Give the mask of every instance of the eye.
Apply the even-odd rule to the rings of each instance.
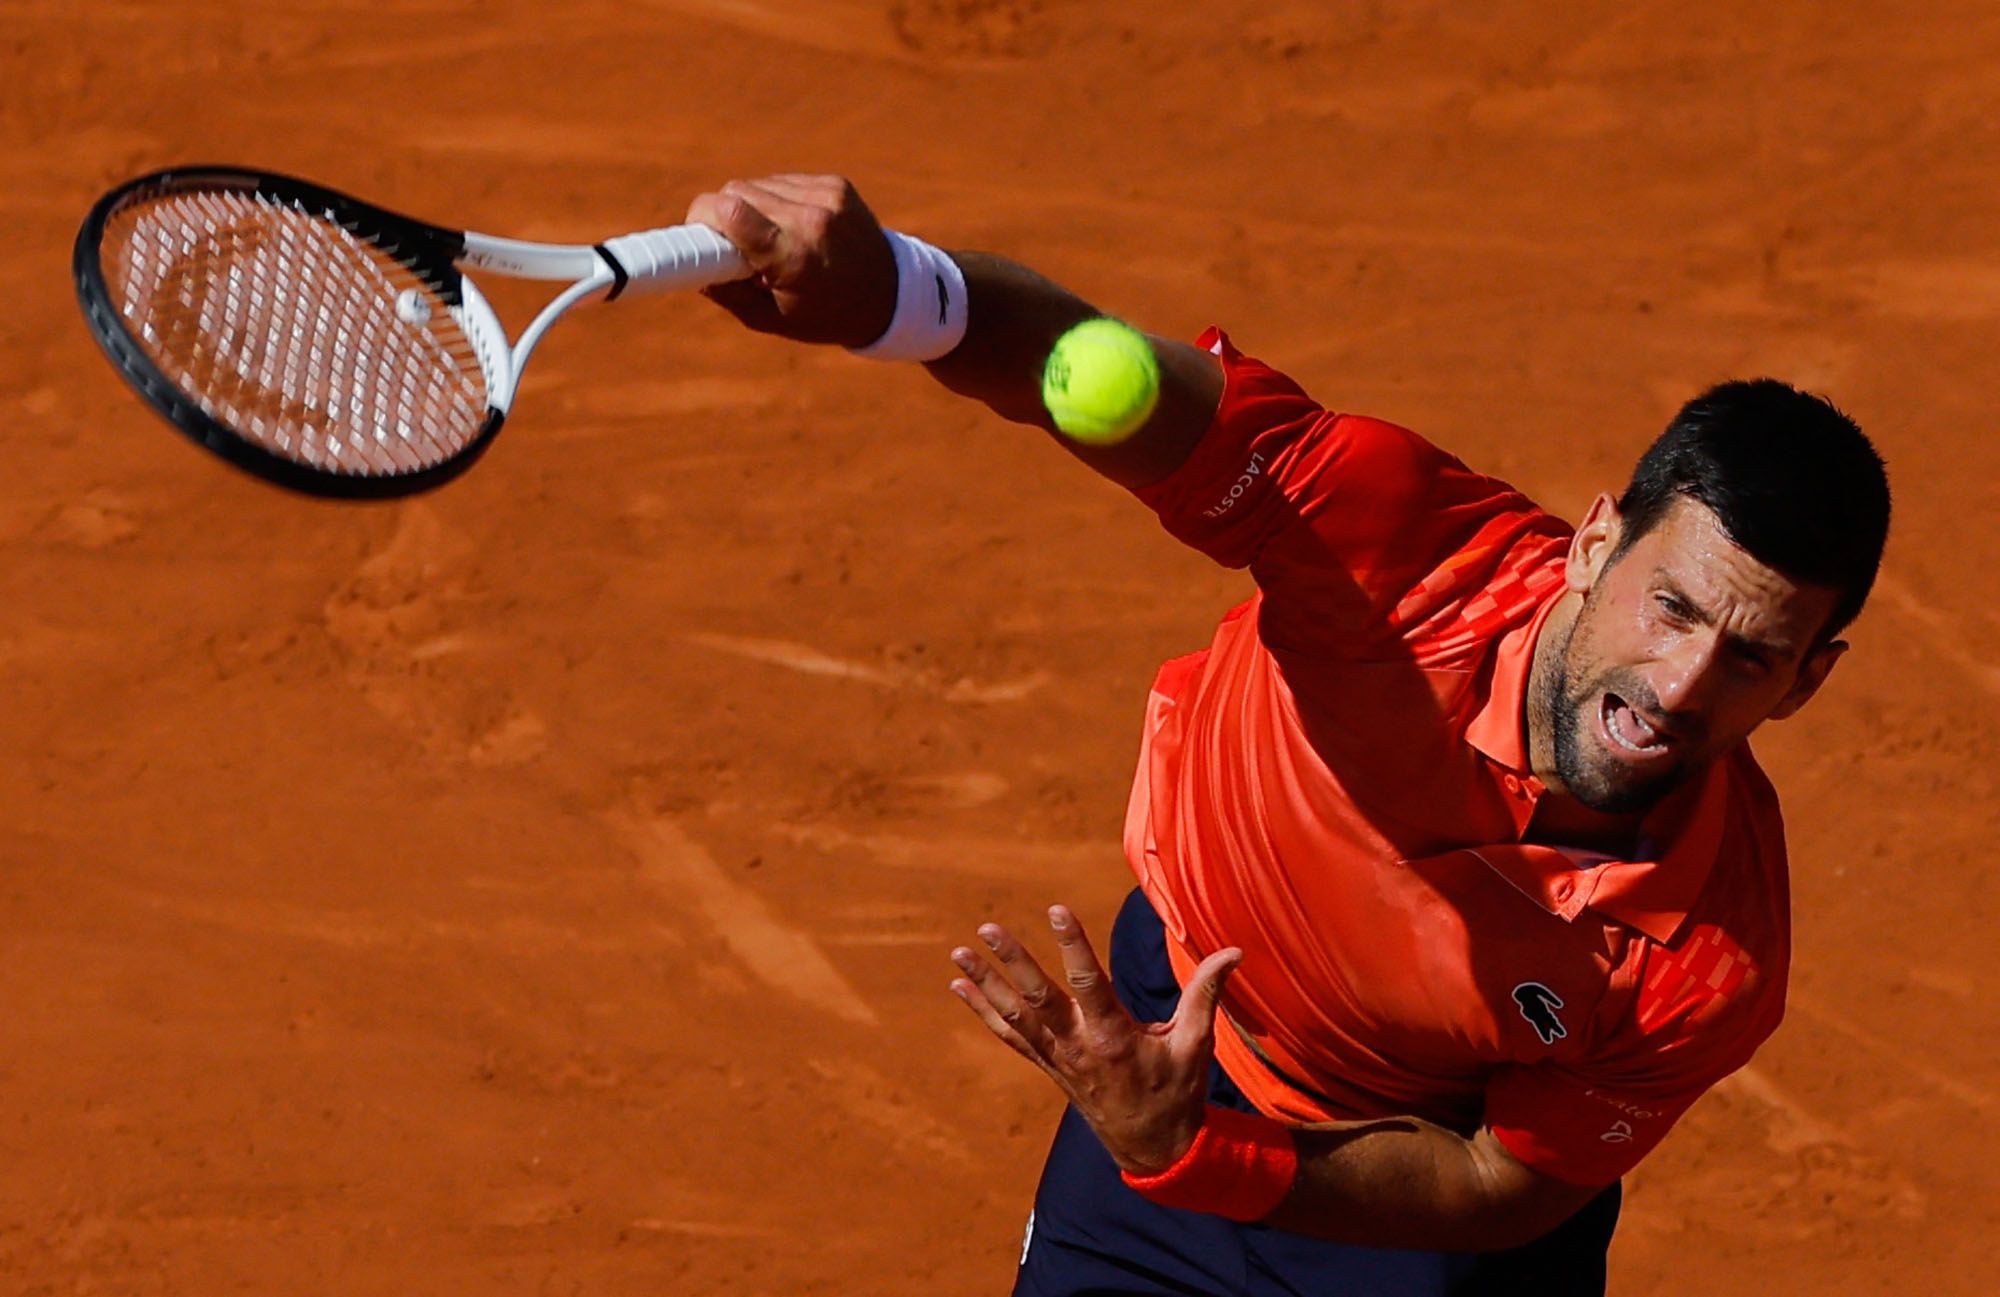
[[[1685,601],[1672,594],[1662,593],[1655,596],[1657,605],[1667,619],[1678,624],[1690,624],[1694,621],[1693,610]]]
[[[1759,650],[1745,646],[1736,646],[1731,649],[1731,656],[1740,671],[1748,677],[1761,677],[1769,673],[1772,667],[1771,661],[1767,655]]]

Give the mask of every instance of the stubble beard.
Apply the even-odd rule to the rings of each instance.
[[[1586,733],[1600,693],[1607,689],[1630,701],[1651,701],[1651,691],[1642,683],[1613,668],[1579,682],[1572,677],[1571,657],[1577,632],[1592,607],[1588,596],[1584,607],[1569,627],[1552,672],[1543,703],[1549,714],[1556,772],[1567,792],[1589,809],[1603,814],[1622,815],[1649,810],[1689,777],[1687,769],[1678,761],[1650,777],[1619,768],[1609,754],[1591,754],[1596,742]]]

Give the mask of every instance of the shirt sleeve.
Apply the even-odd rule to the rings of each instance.
[[[1541,1064],[1503,1069],[1487,1087],[1485,1124],[1519,1161],[1555,1178],[1578,1184],[1610,1184],[1639,1163],[1704,1092],[1746,1063],[1782,1017],[1782,972],[1774,985],[1741,963],[1731,966],[1712,930],[1681,951],[1651,949],[1641,991],[1621,1035],[1596,1057],[1570,1065]],[[1691,969],[1686,958],[1691,948],[1701,961]]]
[[[1488,1088],[1487,1124],[1501,1144],[1520,1162],[1557,1179],[1583,1185],[1609,1185],[1637,1165],[1665,1136],[1679,1118],[1710,1085],[1706,1082],[1660,1091],[1648,1086],[1624,1086],[1566,1068],[1538,1066],[1513,1069]]]
[[[1354,656],[1474,643],[1493,617],[1514,616],[1539,602],[1549,583],[1529,580],[1559,549],[1569,530],[1505,484],[1476,473],[1414,433],[1388,422],[1325,410],[1285,375],[1237,351],[1219,330],[1210,329],[1200,344],[1215,353],[1224,372],[1225,388],[1215,419],[1186,463],[1164,481],[1135,492],[1172,535],[1227,567],[1248,567],[1264,595],[1260,629],[1272,647]],[[1499,609],[1512,593],[1521,608]]]

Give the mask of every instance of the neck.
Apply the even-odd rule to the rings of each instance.
[[[1570,796],[1550,790],[1537,804],[1522,841],[1541,845],[1573,847],[1596,851],[1623,858],[1629,857],[1637,848],[1642,814],[1613,815],[1595,811]]]
[[[1578,592],[1565,593],[1541,627],[1534,649],[1524,700],[1527,747],[1532,772],[1545,788],[1523,840],[1542,844],[1575,846],[1622,855],[1635,847],[1643,812],[1615,814],[1595,811],[1571,795],[1559,773],[1555,754],[1554,713],[1561,700],[1556,697],[1560,665],[1584,599]]]

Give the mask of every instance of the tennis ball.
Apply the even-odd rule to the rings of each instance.
[[[1143,426],[1157,404],[1160,377],[1157,360],[1146,336],[1118,320],[1100,317],[1075,325],[1058,340],[1045,362],[1042,384],[1043,401],[1058,428],[1070,438],[1088,445],[1110,445],[1121,441]]]

